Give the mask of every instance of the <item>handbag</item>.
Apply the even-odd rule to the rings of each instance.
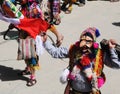
[[[34,43],[35,45],[35,40],[33,38],[29,38],[23,39],[19,38],[18,41],[18,51],[17,60],[21,60],[25,59],[23,60],[27,59],[36,58],[37,54],[36,56],[35,46]]]

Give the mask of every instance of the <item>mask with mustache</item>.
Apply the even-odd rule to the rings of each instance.
[[[93,52],[91,50],[93,49],[91,48],[86,45],[82,46],[84,47],[80,47],[81,52],[84,54],[89,54]]]

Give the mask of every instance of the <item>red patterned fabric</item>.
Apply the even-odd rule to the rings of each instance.
[[[49,26],[49,24],[44,20],[40,18],[34,19],[36,18],[31,19],[33,18],[29,19],[25,18],[24,19],[20,19],[20,23],[17,27],[27,32],[31,37],[35,39],[38,34],[42,31],[42,32],[46,32]]]

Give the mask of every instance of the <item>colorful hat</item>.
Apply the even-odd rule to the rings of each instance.
[[[81,36],[80,37],[80,38],[85,34],[89,32],[92,36],[95,42],[96,40],[96,38],[100,36],[100,33],[98,29],[94,27],[90,27],[88,28],[82,32]]]

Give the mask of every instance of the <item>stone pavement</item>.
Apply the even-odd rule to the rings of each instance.
[[[59,59],[55,59],[50,56],[45,50],[44,54],[40,57],[40,64],[41,68],[36,74],[37,80],[37,84],[31,87],[27,87],[26,84],[26,80],[28,76],[21,77],[17,76],[17,72],[24,69],[25,66],[24,61],[18,61],[16,60],[17,52],[17,47],[18,45],[16,40],[3,40],[3,34],[6,29],[7,29],[9,24],[5,22],[1,21],[0,22],[0,94],[63,94],[65,86],[66,85],[59,82],[59,78],[62,71],[68,64],[69,59],[62,59],[64,60]],[[100,41],[104,38],[109,39],[109,38],[113,38],[117,40],[119,44],[120,42],[120,36],[119,38],[120,32],[120,2],[112,2],[112,3],[108,1],[87,1],[85,6],[81,7],[76,6],[76,5],[73,6],[73,10],[71,14],[67,14],[61,13],[62,21],[60,25],[56,26],[60,32],[64,35],[64,40],[62,46],[64,46],[68,47],[77,40],[78,40],[81,32],[82,31],[88,27],[91,26],[97,27],[100,30],[101,34],[100,38],[98,38],[98,41]],[[115,70],[108,68],[105,65],[104,72],[105,70],[107,80],[104,86],[101,88],[102,94],[119,94],[120,90],[119,88],[120,82],[120,70]],[[56,40],[55,36],[50,32],[47,33],[51,35]],[[18,32],[16,31],[14,32],[9,32],[13,35],[14,35]]]

